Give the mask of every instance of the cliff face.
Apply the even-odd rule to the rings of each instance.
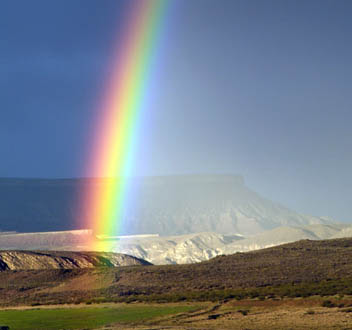
[[[304,226],[282,226],[250,237],[246,237],[235,235],[224,235],[212,232],[183,235],[152,238],[146,238],[124,239],[117,242],[111,242],[111,251],[116,251],[141,258],[149,261],[155,264],[170,264],[175,263],[179,264],[188,263],[193,263],[207,260],[219,255],[256,250],[292,242],[304,239],[319,240],[352,236],[352,226],[345,224],[325,225],[319,224]]]
[[[352,225],[344,224],[316,224],[304,226],[283,226],[248,237],[229,234],[225,235],[213,232],[206,232],[172,236],[148,237],[134,237],[105,241],[95,240],[91,230],[83,230],[56,232],[22,233],[0,233],[0,250],[57,251],[92,251],[92,240],[94,240],[95,251],[109,251],[137,257],[148,261],[154,264],[193,263],[210,259],[218,255],[250,251],[296,241],[303,239],[318,240],[346,237],[352,237]]]
[[[9,270],[28,270],[51,269],[74,269],[100,267],[113,267],[139,265],[151,265],[148,262],[131,256],[117,253],[101,252],[72,252],[40,251],[0,251],[0,271]]]

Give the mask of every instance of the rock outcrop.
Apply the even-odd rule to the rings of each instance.
[[[74,269],[100,267],[116,267],[123,266],[146,265],[150,265],[150,263],[142,259],[123,254],[110,252],[90,252],[40,251],[12,251],[0,251],[0,271],[11,270],[28,270],[51,269]]]

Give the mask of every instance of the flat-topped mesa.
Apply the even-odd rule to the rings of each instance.
[[[134,181],[150,185],[169,184],[176,183],[174,184],[197,183],[225,183],[243,186],[245,184],[244,177],[240,175],[222,174],[223,175],[201,174],[197,175],[186,175],[164,176],[159,176],[149,177],[135,178],[131,180],[135,180]]]
[[[127,266],[150,265],[150,263],[142,259],[123,254],[108,252],[78,252],[56,251],[22,251],[9,250],[5,251],[0,251],[0,271],[11,270],[29,270],[52,269],[76,269],[100,267],[116,267]]]
[[[215,232],[220,234],[239,233],[245,236],[251,236],[282,226],[296,226],[333,223],[331,220],[297,213],[279,204],[262,197],[245,185],[243,177],[238,175],[218,175],[202,174],[200,175],[180,175],[130,178],[128,182],[129,190],[128,202],[125,206],[122,223],[124,224],[115,235],[133,235],[157,233],[161,236],[179,235],[203,232]],[[93,226],[90,222],[85,223],[85,219],[89,219],[91,211],[81,203],[78,203],[78,196],[83,196],[88,191],[101,192],[105,184],[117,179],[78,179],[48,180],[40,179],[36,180],[0,179],[0,195],[7,197],[0,200],[0,217],[1,231],[14,231],[35,232],[69,230]],[[0,248],[17,248],[17,245],[9,245],[0,244]],[[72,240],[76,241],[86,235],[71,235]],[[3,243],[5,238],[0,236]]]

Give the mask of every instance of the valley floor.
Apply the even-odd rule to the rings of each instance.
[[[125,327],[127,325],[118,325],[100,328],[106,330],[120,329],[129,330],[179,330],[183,329],[188,330],[214,329],[255,330],[259,329],[264,330],[316,329],[321,330],[337,329],[352,330],[352,308],[327,308],[321,306],[321,299],[288,299],[278,303],[269,301],[263,302],[253,300],[237,302],[231,302],[220,305],[211,306],[211,308],[200,311],[181,314],[160,320],[153,320],[142,326]]]
[[[263,301],[256,299],[240,300],[242,301],[232,300],[221,303],[194,302],[184,303],[147,304],[143,303],[123,304],[66,305],[31,307],[17,307],[13,309],[0,309],[0,325],[9,320],[10,329],[63,329],[81,329],[118,330],[159,330],[166,329],[170,330],[231,329],[247,330],[316,329],[337,329],[352,330],[352,296],[338,297],[326,297],[314,296],[306,298],[267,299]],[[86,321],[93,320],[85,324],[77,323],[77,319],[84,315]],[[340,306],[338,307],[323,307],[323,305],[330,306]],[[14,317],[18,314],[16,321],[12,321]],[[103,322],[94,324],[94,320]]]

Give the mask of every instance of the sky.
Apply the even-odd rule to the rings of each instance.
[[[262,195],[302,213],[332,217],[337,220],[352,222],[352,129],[352,61],[352,2],[347,0],[276,0],[178,0],[170,1],[158,48],[157,61],[149,91],[152,101],[143,114],[133,172],[136,176],[213,173],[242,174],[248,186]],[[128,1],[108,0],[1,0],[0,8],[0,177],[29,177],[52,178],[81,177],[92,141],[94,125],[111,70],[113,50],[124,46],[121,34],[121,23],[127,12]]]

